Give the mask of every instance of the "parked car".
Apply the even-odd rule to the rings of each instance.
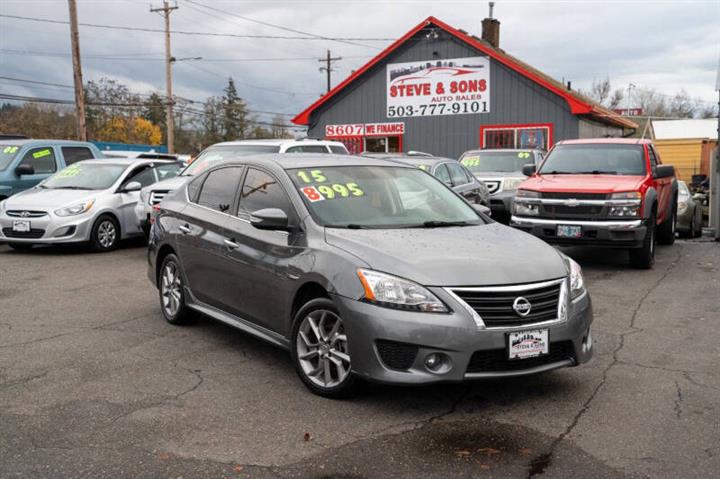
[[[152,151],[142,151],[120,150],[106,150],[102,152],[106,158],[118,158],[141,159],[156,159],[173,160],[177,161],[179,159],[179,155],[164,153],[160,153]]]
[[[529,163],[539,166],[544,157],[544,151],[535,149],[528,150],[518,149],[488,149],[486,150],[471,150],[462,154],[459,161],[466,167],[481,181],[487,186],[490,195],[489,204],[494,219],[507,224],[510,220],[512,204],[518,185],[528,178],[522,171],[523,166]]]
[[[397,384],[417,384],[524,375],[582,364],[592,358],[592,307],[578,264],[540,240],[490,220],[437,179],[414,167],[389,160],[333,155],[266,155],[218,162],[167,196],[157,210],[150,233],[148,278],[157,286],[162,314],[171,325],[189,321],[194,313],[202,313],[289,350],[301,380],[313,393],[333,397],[350,394],[358,378]],[[418,194],[426,201],[417,203]]]
[[[645,140],[608,138],[591,140],[571,140],[557,143],[549,153],[538,171],[533,163],[524,168],[525,173],[534,176],[520,185],[513,206],[512,225],[552,243],[570,245],[589,245],[629,249],[631,265],[647,269],[653,266],[656,240],[662,244],[674,243],[678,193],[678,187],[673,166],[662,164],[651,141]]]
[[[109,251],[117,247],[121,239],[141,234],[135,220],[134,208],[141,188],[156,181],[158,177],[158,170],[174,163],[161,160],[136,160],[104,159],[79,161],[63,169],[34,187],[0,202],[0,241],[4,241],[15,249],[27,250],[37,244],[47,244],[88,242],[96,251]]]
[[[136,220],[139,228],[145,231],[149,231],[149,222],[153,207],[161,202],[165,196],[184,183],[190,178],[198,174],[219,161],[255,154],[284,153],[294,153],[349,154],[344,144],[340,142],[306,139],[302,140],[280,139],[272,140],[247,140],[218,143],[209,147],[202,152],[177,176],[145,188],[140,192],[140,198],[136,207]]]
[[[681,236],[692,238],[698,237],[702,235],[703,218],[703,206],[699,199],[703,196],[700,194],[696,196],[692,195],[687,185],[684,181],[678,181],[677,216],[676,227]]]
[[[11,196],[34,186],[44,179],[70,165],[82,160],[98,158],[103,158],[102,154],[93,144],[86,142],[55,140],[21,139],[17,140],[0,140],[0,201]]]
[[[471,172],[456,160],[431,155],[419,152],[410,152],[406,153],[362,153],[363,157],[381,158],[394,160],[417,167],[428,172],[442,181],[456,192],[472,203],[488,206],[489,202],[489,195],[488,190],[484,183],[475,178]],[[489,208],[486,213],[490,214]]]

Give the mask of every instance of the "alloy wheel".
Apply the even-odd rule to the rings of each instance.
[[[177,265],[173,262],[168,262],[165,267],[162,274],[161,281],[162,306],[168,316],[173,317],[178,313],[181,303],[181,289],[182,285]]]
[[[103,220],[98,227],[97,233],[98,241],[103,248],[107,248],[111,247],[114,243],[116,238],[117,232],[116,228],[112,221],[108,220]]]
[[[296,346],[298,362],[304,374],[312,383],[323,388],[332,388],[342,383],[350,375],[351,365],[347,345],[347,339],[341,318],[335,313],[328,310],[320,309],[310,312],[302,321],[296,339]]]

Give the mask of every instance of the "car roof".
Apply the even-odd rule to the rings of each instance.
[[[35,144],[33,143],[42,144],[66,145],[71,146],[95,146],[88,142],[69,140],[47,139],[22,139],[6,140],[0,139],[0,143],[1,142],[6,145],[12,145],[23,146],[27,144]]]
[[[651,140],[647,139],[631,138],[593,138],[589,139],[583,139],[565,140],[557,142],[556,145],[563,144],[626,144],[631,145],[652,144]]]
[[[84,164],[98,164],[105,165],[130,166],[148,164],[164,164],[181,163],[176,160],[154,159],[116,158],[109,159],[107,158],[101,158],[99,159],[92,159],[84,160],[74,163],[75,164],[83,163]]]
[[[472,153],[495,152],[527,152],[531,151],[538,152],[542,152],[545,150],[538,148],[491,148],[493,149],[487,148],[489,149],[474,149],[466,151],[465,153]]]
[[[251,163],[276,165],[283,169],[322,167],[347,166],[392,166],[409,167],[409,165],[390,160],[375,158],[362,157],[351,155],[325,154],[311,153],[301,153],[285,154],[276,153],[272,154],[265,154],[251,155],[225,160],[217,164],[244,164]]]
[[[430,165],[434,166],[437,164],[447,162],[456,162],[456,160],[448,158],[441,157],[427,156],[393,156],[385,158],[389,160],[407,164],[416,165]]]
[[[253,145],[262,145],[279,146],[287,144],[294,144],[311,143],[324,145],[325,144],[342,144],[342,142],[329,140],[307,138],[302,139],[260,139],[246,140],[228,141],[214,144],[210,146],[230,146]]]

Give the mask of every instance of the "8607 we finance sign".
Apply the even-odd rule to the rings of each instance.
[[[489,95],[490,91],[490,65],[488,57],[470,57],[464,58],[389,64],[387,68],[387,118],[489,113],[490,109]]]

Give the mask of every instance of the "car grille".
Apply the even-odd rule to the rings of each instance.
[[[156,205],[160,203],[170,192],[170,190],[155,190],[150,193],[149,202],[150,205]]]
[[[44,235],[45,231],[44,229],[32,229],[28,232],[21,232],[15,231],[11,228],[2,228],[3,235],[7,238],[30,239],[36,239],[40,238]]]
[[[589,200],[604,200],[608,198],[608,195],[603,193],[593,193],[571,192],[541,192],[541,198],[548,199],[566,199]]]
[[[376,344],[378,352],[383,363],[390,369],[403,370],[409,369],[412,365],[418,352],[418,346],[387,340],[377,340]]]
[[[552,218],[586,218],[589,216],[598,216],[602,214],[605,207],[602,205],[586,205],[576,206],[554,205],[542,205],[541,216]]]
[[[573,344],[571,341],[550,342],[548,354],[531,358],[517,359],[512,360],[508,358],[508,353],[506,349],[500,349],[477,351],[472,355],[466,371],[468,373],[496,372],[519,371],[562,361],[569,359],[575,361],[575,356]]]
[[[42,217],[47,215],[47,212],[43,211],[23,210],[9,210],[5,212],[9,217],[30,218],[37,218]]]
[[[558,315],[558,307],[562,282],[559,281],[553,284],[536,287],[529,285],[525,288],[508,291],[501,288],[456,289],[451,291],[456,295],[477,313],[487,327],[523,326],[556,319]],[[526,316],[521,316],[514,310],[513,305],[518,297],[524,297],[531,305],[530,313]]]
[[[498,191],[500,187],[501,183],[501,181],[493,181],[487,180],[483,182],[486,186],[489,194],[492,194]]]

